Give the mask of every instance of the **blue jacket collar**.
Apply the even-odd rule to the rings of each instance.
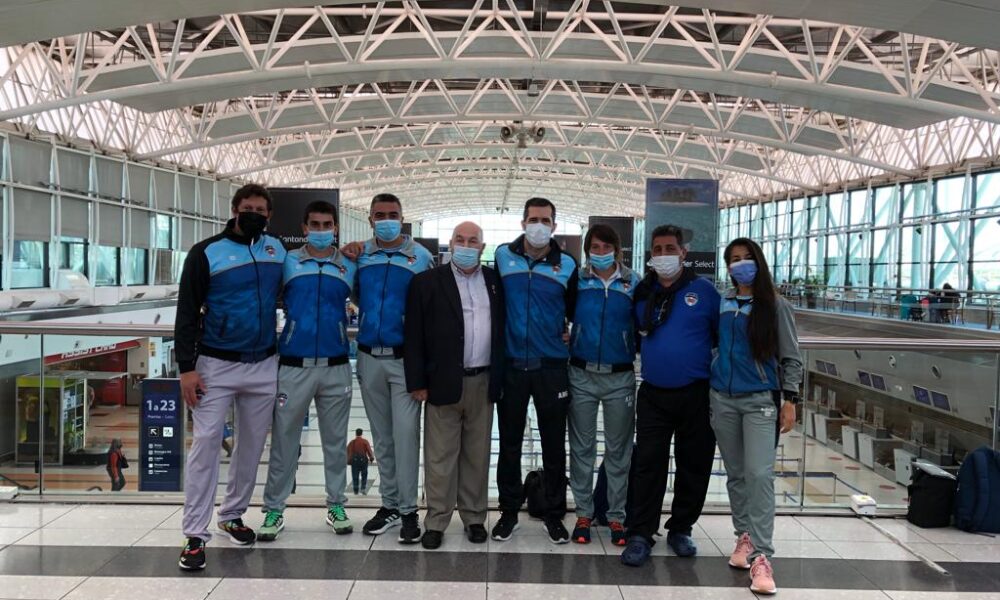
[[[402,235],[403,242],[398,248],[394,248],[393,251],[400,253],[410,258],[415,258],[415,243],[410,235]],[[364,253],[369,255],[374,254],[385,249],[378,245],[376,240],[373,238],[366,241],[364,248]]]
[[[562,249],[554,239],[550,239],[549,243],[550,247],[550,252],[541,260],[553,266],[560,264],[561,260]],[[525,253],[525,237],[523,234],[507,245],[514,254],[524,257],[530,261],[530,257]]]
[[[336,248],[334,248],[334,253],[324,259],[319,259],[309,254],[304,245],[290,252],[296,259],[300,263],[306,262],[311,260],[318,262],[322,261],[329,262],[339,267],[343,266],[343,261],[347,258]]]

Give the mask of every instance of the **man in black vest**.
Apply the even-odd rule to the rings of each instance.
[[[426,530],[421,540],[424,549],[439,548],[457,504],[469,541],[484,544],[488,536],[484,525],[487,513],[489,463],[493,405],[500,397],[503,382],[504,314],[502,287],[495,270],[479,265],[484,244],[482,229],[474,223],[466,222],[455,227],[451,241],[452,263],[415,275],[408,290],[405,323],[404,366],[407,385],[415,400],[426,403],[424,452],[425,490],[427,505]]]

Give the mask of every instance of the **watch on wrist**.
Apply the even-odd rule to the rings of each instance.
[[[797,393],[789,392],[783,392],[783,399],[785,402],[789,402],[795,405],[801,404],[801,397]]]

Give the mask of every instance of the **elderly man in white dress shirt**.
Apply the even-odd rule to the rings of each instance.
[[[502,387],[504,312],[502,287],[495,270],[480,265],[484,233],[475,223],[467,222],[456,226],[451,241],[452,263],[415,275],[408,292],[405,327],[404,362],[407,386],[415,401],[426,403],[424,448],[425,492],[428,507],[422,544],[425,549],[438,549],[457,505],[468,539],[474,543],[483,543],[488,539],[485,527],[493,404],[499,399]]]

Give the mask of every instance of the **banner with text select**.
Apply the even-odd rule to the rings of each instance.
[[[645,230],[645,252],[648,259],[652,232],[657,226],[671,224],[680,227],[684,232],[684,243],[688,251],[685,266],[693,267],[697,274],[715,280],[716,268],[718,225],[718,210],[719,184],[717,180],[694,179],[647,179],[646,185]]]

